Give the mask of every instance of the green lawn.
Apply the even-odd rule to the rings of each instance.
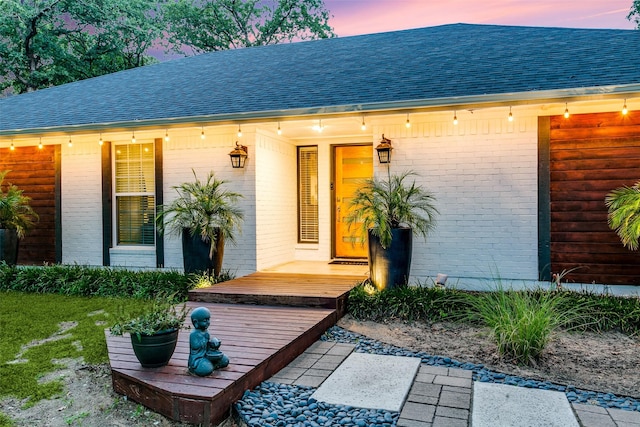
[[[84,297],[49,294],[35,294],[1,291],[0,296],[0,399],[9,396],[26,400],[25,406],[31,406],[41,399],[49,398],[63,392],[63,384],[59,379],[41,383],[38,381],[43,375],[58,369],[60,365],[56,364],[55,359],[82,357],[87,364],[107,363],[108,359],[104,331],[113,321],[115,315],[124,312],[137,312],[146,304],[145,300],[96,297]],[[29,349],[21,350],[24,345],[29,345]],[[61,332],[61,324],[66,331]],[[0,426],[3,419],[0,413]]]

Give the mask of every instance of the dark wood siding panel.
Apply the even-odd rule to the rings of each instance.
[[[621,284],[640,284],[640,252],[632,252],[623,247],[617,236],[607,225],[607,211],[604,201],[605,196],[612,190],[623,185],[632,185],[640,179],[640,112],[631,112],[625,117],[619,112],[612,113],[573,115],[568,119],[560,116],[550,118],[550,183],[549,187],[551,223],[551,270],[556,273],[575,268],[573,272],[567,276],[568,280],[584,283]]]
[[[14,150],[2,149],[0,156],[0,170],[11,170],[6,177],[6,181],[16,185],[23,190],[24,194],[32,198],[31,205],[38,214],[40,219],[34,228],[20,243],[18,263],[26,265],[40,265],[44,263],[56,263],[56,150],[55,146],[44,146],[41,150],[36,147],[18,147]]]

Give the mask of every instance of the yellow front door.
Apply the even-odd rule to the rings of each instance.
[[[357,236],[358,227],[353,225],[350,231],[344,219],[349,210],[349,205],[354,192],[362,185],[365,180],[371,178],[373,173],[372,145],[363,145],[359,146],[336,146],[334,151],[335,167],[334,209],[335,233],[335,258],[367,258],[366,236]]]

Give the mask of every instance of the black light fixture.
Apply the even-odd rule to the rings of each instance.
[[[390,163],[391,159],[391,151],[394,149],[391,145],[391,140],[385,138],[383,133],[382,138],[380,143],[376,148],[378,154],[379,162],[382,164],[386,164]]]
[[[236,141],[236,145],[234,149],[229,154],[231,162],[233,168],[244,168],[246,160],[248,156],[248,147],[241,145]]]

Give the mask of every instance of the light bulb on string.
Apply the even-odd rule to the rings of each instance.
[[[104,142],[102,137],[100,132],[99,140],[98,142],[100,146],[102,146]]]
[[[622,110],[622,115],[627,115],[628,113],[628,111],[626,103],[626,99],[625,98],[624,103]]]
[[[364,131],[366,130],[366,126],[364,118],[364,115],[362,118],[361,130]]]
[[[508,120],[509,122],[513,122],[514,118],[512,113],[512,109],[511,105],[509,111]]]
[[[42,140],[41,136],[39,140],[38,148],[41,149],[43,148]]]
[[[134,143],[136,143],[135,131],[133,131],[132,134],[131,142]]]
[[[277,134],[280,135],[282,135],[282,132],[280,122],[278,122]]]
[[[70,147],[70,149],[73,145],[71,137],[70,137],[68,141],[68,147]]]
[[[168,132],[168,128],[165,132],[165,139],[164,137],[165,142],[169,142],[170,140],[170,138]]]
[[[458,124],[457,112],[455,111],[454,110],[453,124],[456,125]]]
[[[201,133],[200,137],[203,141],[206,137],[204,130],[204,127],[202,127],[201,132]]]
[[[239,138],[242,137],[242,132],[241,127],[239,124],[238,129],[237,135]]]
[[[409,114],[407,114],[406,124],[405,122],[405,124],[406,128],[410,128],[411,127],[411,123],[409,118]]]
[[[11,141],[10,150],[10,151],[14,151],[15,149],[14,143],[12,142]]]

